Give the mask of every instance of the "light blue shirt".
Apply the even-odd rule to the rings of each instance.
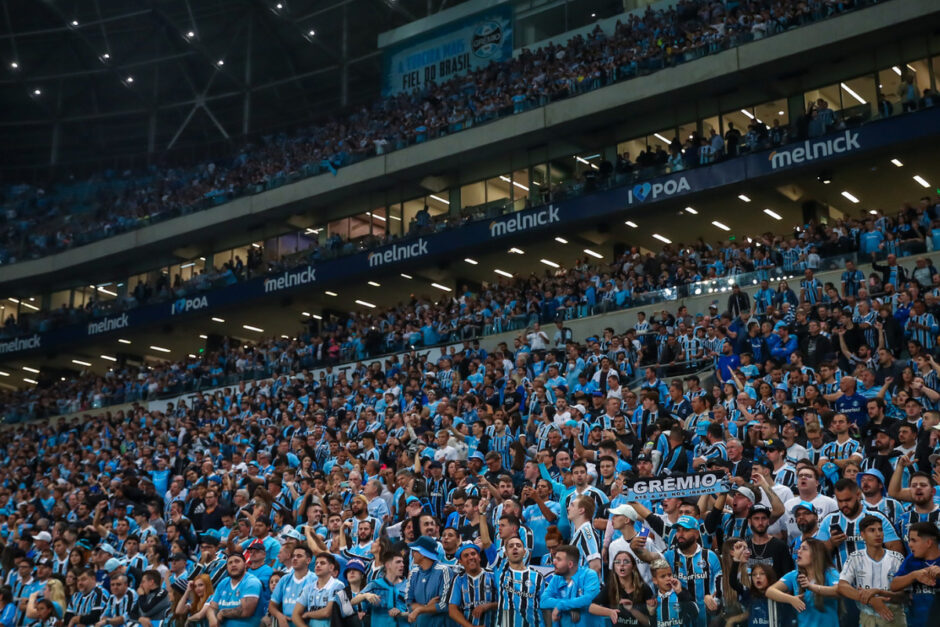
[[[219,610],[232,609],[240,607],[242,598],[256,597],[259,601],[258,606],[252,616],[245,618],[226,618],[223,622],[224,627],[259,627],[261,619],[267,609],[261,605],[260,600],[262,594],[262,585],[259,579],[253,575],[246,572],[237,585],[233,586],[230,578],[224,579],[214,593],[210,600],[218,606]]]

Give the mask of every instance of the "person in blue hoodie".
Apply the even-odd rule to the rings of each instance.
[[[582,617],[587,621],[591,619],[588,611],[592,602],[600,592],[600,583],[597,573],[587,565],[579,567],[580,553],[577,547],[566,545],[557,548],[553,559],[555,571],[541,595],[540,602],[542,610],[551,610],[553,624],[559,624],[563,627],[573,627],[580,624]]]

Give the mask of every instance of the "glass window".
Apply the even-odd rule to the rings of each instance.
[[[461,187],[460,196],[461,209],[477,207],[484,205],[486,201],[485,190],[485,185],[483,181],[479,181],[465,185]]]
[[[0,320],[5,321],[3,322],[10,320],[17,321],[19,317],[18,310],[19,306],[17,301],[18,299],[10,298],[4,301],[0,301]]]
[[[498,176],[486,180],[486,203],[488,211],[495,211],[497,214],[502,213],[510,206],[511,196],[511,182],[507,175]]]
[[[449,193],[447,189],[430,195],[426,199],[426,205],[431,216],[436,216],[449,213],[450,207]]]
[[[790,123],[788,108],[786,99],[780,99],[757,105],[754,109],[754,113],[759,120],[768,126],[772,126],[774,120],[779,120],[781,125],[786,125]]]
[[[548,201],[548,196],[550,188],[549,177],[549,168],[548,164],[538,164],[532,168],[532,178],[530,188],[530,194],[533,198],[533,203],[543,203]]]
[[[416,218],[417,214],[425,207],[425,198],[419,198],[411,200],[402,203],[403,209],[403,220],[406,232],[410,232],[412,229],[412,223]]]
[[[62,291],[53,292],[50,297],[50,310],[56,310],[64,307],[69,307],[71,295],[71,290],[60,290]]]
[[[531,193],[531,185],[528,170],[517,170],[511,173],[513,202],[513,210],[518,211],[532,205],[529,201]]]
[[[403,231],[402,207],[401,203],[394,203],[387,208],[388,216],[389,220],[388,227],[392,235],[401,235]]]
[[[617,152],[621,157],[628,158],[631,163],[635,163],[638,156],[641,153],[646,149],[647,142],[646,138],[638,138],[621,142],[617,146]]]
[[[866,75],[845,81],[839,84],[842,92],[842,117],[846,124],[861,123],[871,118],[873,110],[877,103],[877,84],[873,75]]]

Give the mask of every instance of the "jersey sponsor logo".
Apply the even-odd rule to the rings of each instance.
[[[806,162],[829,157],[834,155],[853,151],[861,148],[858,132],[846,130],[844,135],[836,138],[816,141],[807,140],[802,145],[781,150],[771,152],[768,158],[771,164],[772,170]]]
[[[555,223],[560,221],[559,208],[554,205],[550,205],[546,208],[530,214],[516,214],[509,218],[501,220],[495,220],[489,224],[490,237],[498,237]]]

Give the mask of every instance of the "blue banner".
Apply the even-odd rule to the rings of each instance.
[[[180,317],[206,314],[213,309],[229,307],[273,295],[315,287],[322,289],[380,271],[453,259],[459,251],[478,248],[487,242],[509,237],[518,238],[560,226],[568,229],[596,219],[626,219],[650,205],[780,172],[810,167],[842,157],[940,134],[940,107],[873,123],[856,129],[844,130],[822,137],[692,170],[677,172],[635,185],[602,191],[498,217],[488,222],[478,221],[453,230],[406,239],[371,251],[325,261],[313,266],[304,266],[267,277],[260,277],[175,301],[148,305],[81,324],[0,342],[0,357],[73,346],[78,342]]]
[[[463,18],[387,47],[383,52],[383,95],[393,95],[397,93],[423,89],[432,83],[440,84],[452,78],[486,66],[495,61],[499,62],[511,59],[513,52],[513,16],[512,5],[508,2]]]

